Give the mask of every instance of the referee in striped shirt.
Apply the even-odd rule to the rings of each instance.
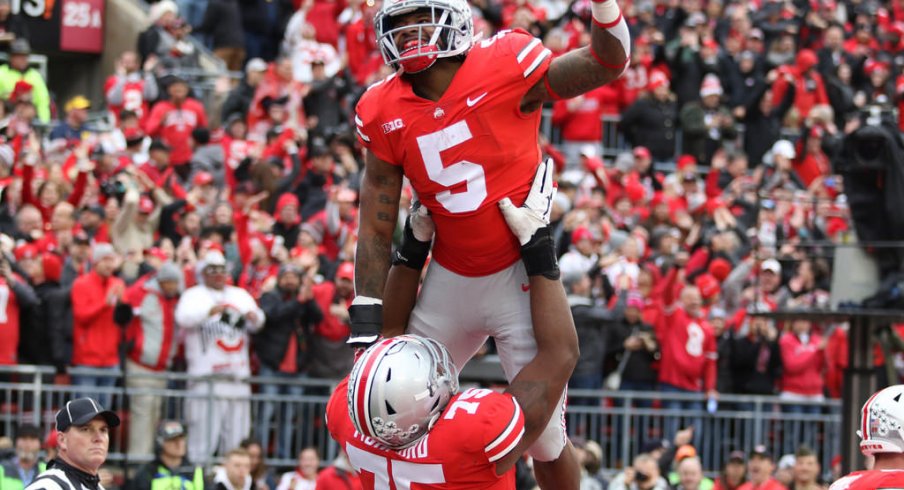
[[[115,413],[104,409],[93,398],[79,398],[68,402],[56,415],[56,426],[59,449],[57,457],[47,465],[47,470],[40,474],[25,490],[103,490],[98,478],[98,471],[105,461],[108,453],[110,429],[120,425],[120,419]]]

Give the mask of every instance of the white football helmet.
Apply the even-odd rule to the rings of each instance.
[[[879,453],[904,453],[904,385],[895,385],[886,388],[872,395],[864,405],[861,412],[861,428],[856,432],[861,438],[860,447],[863,454],[867,456]]]
[[[437,341],[416,335],[404,335],[381,340],[366,350],[356,362],[351,372],[348,384],[348,407],[354,427],[363,435],[375,439],[391,449],[402,449],[415,443],[428,432],[459,388],[457,369],[445,347]]]
[[[385,0],[374,20],[377,42],[385,63],[397,69],[401,66],[406,73],[415,73],[430,68],[437,58],[457,56],[468,51],[474,42],[472,13],[467,0]],[[422,9],[430,13],[431,21],[402,26],[396,26],[393,19]],[[410,30],[418,36],[401,46],[396,45],[395,37],[399,32]]]

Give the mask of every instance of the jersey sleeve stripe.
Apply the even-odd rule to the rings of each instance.
[[[511,443],[501,450],[494,455],[490,455],[487,460],[492,463],[495,462],[509,454],[517,445],[521,440],[524,434],[524,428],[522,427],[515,438],[511,442]]]
[[[551,51],[548,49],[544,49],[540,55],[536,57],[529,67],[525,70],[524,74],[524,78],[528,78],[540,65],[545,59],[551,56]]]
[[[485,451],[489,462],[495,462],[509,454],[518,444],[523,438],[525,429],[520,407],[516,401],[512,399],[514,409],[512,419],[502,434],[486,447]]]
[[[364,141],[369,143],[371,141],[370,138],[363,133],[360,128],[356,128],[356,131],[359,137]]]
[[[534,38],[531,42],[526,45],[519,53],[517,56],[517,61],[519,64],[523,62],[530,52],[541,42],[539,38]]]
[[[354,119],[357,126],[361,127],[365,126],[363,122],[357,114],[356,114]]]

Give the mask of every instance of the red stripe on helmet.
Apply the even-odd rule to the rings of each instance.
[[[373,438],[374,436],[370,427],[370,421],[368,403],[365,403],[366,395],[370,390],[371,372],[377,360],[384,351],[388,349],[389,345],[395,342],[395,339],[385,339],[377,345],[371,353],[364,360],[365,364],[362,368],[355,386],[355,410],[361,430],[365,432],[364,436]]]
[[[870,397],[864,405],[862,410],[861,419],[861,429],[862,439],[865,441],[870,439],[870,434],[868,428],[869,423],[868,422],[870,410],[870,406],[873,401],[880,392],[877,392]]]

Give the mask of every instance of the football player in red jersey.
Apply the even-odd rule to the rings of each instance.
[[[894,489],[904,488],[904,385],[895,385],[886,388],[872,395],[864,405],[861,412],[861,428],[857,433],[861,437],[860,448],[864,456],[874,456],[875,462],[872,470],[854,472],[834,482],[829,490],[859,490]]]
[[[538,347],[536,355],[515,377],[505,394],[484,390],[468,390],[458,395],[457,369],[445,347],[435,340],[413,335],[391,337],[378,342],[359,358],[350,376],[332,396],[327,409],[327,424],[332,435],[348,451],[350,462],[360,470],[365,489],[514,489],[514,464],[543,431],[556,407],[578,356],[575,329],[567,321],[569,308],[559,283],[554,241],[547,226],[552,189],[551,172],[540,172],[523,207],[517,209],[506,199],[501,206],[506,221],[516,235],[531,237],[519,249],[529,280],[534,336]],[[421,211],[415,210],[406,223],[404,240],[397,253],[405,258],[392,268],[387,285],[401,304],[414,304],[420,271],[430,249],[433,222]],[[387,325],[407,321],[407,314],[399,318],[387,317]],[[556,488],[577,488],[577,482],[563,481]]]
[[[551,52],[524,31],[503,31],[486,40],[474,40],[470,7],[465,0],[386,0],[375,19],[378,44],[386,62],[400,71],[369,88],[357,105],[356,126],[361,143],[368,149],[361,191],[359,240],[356,256],[356,298],[351,309],[352,343],[366,344],[375,340],[381,329],[384,293],[403,177],[408,177],[421,202],[431,213],[436,227],[433,257],[420,297],[407,325],[408,331],[439,340],[448,348],[456,365],[461,367],[477,351],[489,335],[495,338],[503,367],[510,381],[537,351],[532,335],[527,276],[518,258],[519,241],[510,234],[495,203],[508,195],[517,206],[524,200],[540,158],[538,131],[543,101],[576,96],[618,78],[628,62],[630,37],[616,0],[593,1],[590,45],[551,60]],[[539,463],[535,469],[542,489],[559,488],[576,465],[564,473],[557,462],[567,443],[560,409],[530,453]],[[384,330],[384,336],[402,333]]]

